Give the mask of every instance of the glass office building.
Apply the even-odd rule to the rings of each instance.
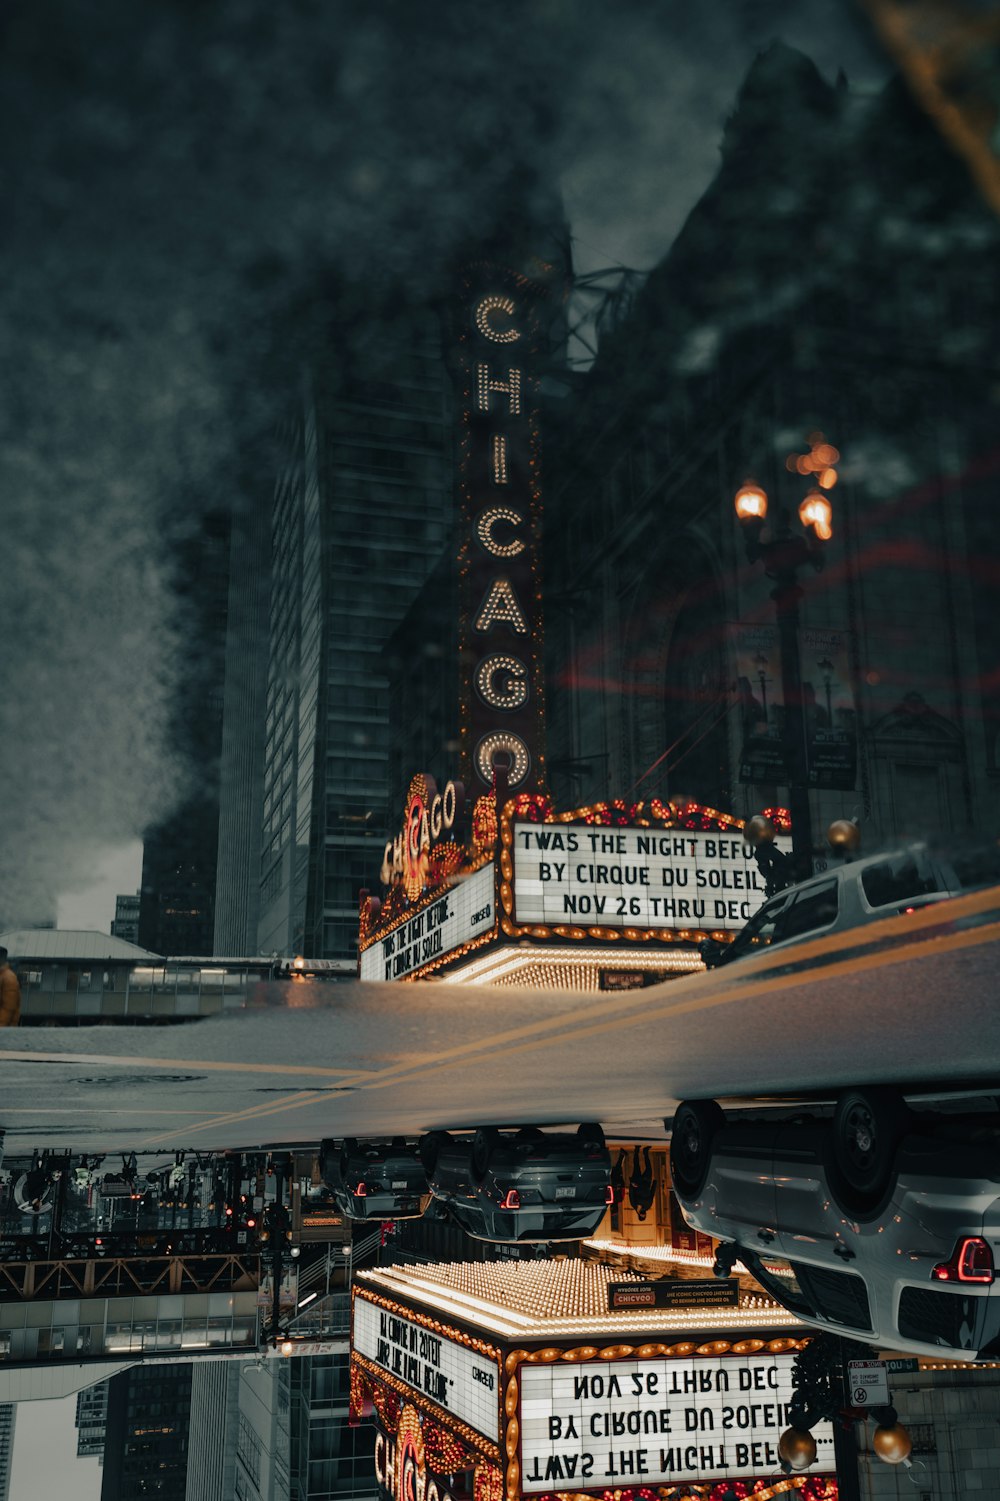
[[[406,612],[446,542],[453,507],[452,392],[445,357],[445,334],[438,311],[396,292],[352,322],[340,301],[329,315],[330,341],[303,378],[296,405],[279,432],[280,461],[267,532],[245,528],[239,538],[246,566],[268,570],[270,587],[248,592],[243,564],[231,574],[241,599],[242,645],[228,653],[226,669],[244,685],[240,693],[227,691],[217,909],[226,919],[215,928],[218,952],[273,953],[342,960],[346,974],[356,963],[358,893],[377,881],[383,847],[398,810],[388,807],[388,687],[382,655],[385,642]],[[259,860],[259,887],[233,902],[232,893],[245,888],[247,861]],[[256,719],[264,716],[259,753],[253,754]]]

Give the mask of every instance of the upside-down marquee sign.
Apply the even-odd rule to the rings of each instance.
[[[351,1419],[373,1418],[376,1471],[381,1501],[443,1501],[472,1494],[476,1501],[521,1501],[526,1498],[615,1496],[620,1501],[675,1501],[678,1486],[698,1501],[719,1501],[728,1492],[762,1501],[789,1491],[808,1501],[837,1501],[832,1424],[816,1425],[817,1459],[809,1473],[776,1480],[778,1436],[789,1426],[794,1352],[809,1341],[788,1337],[652,1337],[634,1345],[609,1332],[588,1344],[508,1343],[488,1340],[370,1290],[355,1288],[351,1364]]]
[[[360,917],[360,978],[372,981],[419,979],[509,945],[587,950],[604,949],[616,967],[620,956],[693,944],[707,936],[732,937],[765,901],[764,883],[738,819],[690,802],[600,803],[557,815],[545,795],[521,793],[506,800],[498,817],[492,795],[480,795],[468,816],[461,784],[449,783],[441,794],[430,777],[418,776],[412,781],[400,836],[386,845],[381,877],[387,889],[382,899],[364,897]],[[789,849],[787,814],[773,808],[780,849]]]

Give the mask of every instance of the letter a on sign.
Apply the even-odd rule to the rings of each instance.
[[[507,578],[500,578],[493,581],[485,597],[474,622],[474,628],[481,633],[487,633],[495,623],[507,623],[517,634],[526,634],[528,629],[527,623],[513,586]]]

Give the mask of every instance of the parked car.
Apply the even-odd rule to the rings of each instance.
[[[551,1133],[532,1126],[509,1132],[485,1127],[464,1136],[437,1131],[421,1138],[420,1150],[432,1196],[467,1234],[478,1239],[503,1242],[536,1242],[587,1238],[595,1232],[612,1200],[611,1163],[602,1128],[597,1123],[584,1123],[573,1133]]]
[[[685,1101],[673,1116],[671,1143],[673,1186],[688,1224],[720,1240],[715,1272],[725,1276],[738,1258],[778,1302],[811,1324],[876,1345],[927,1356],[948,1355],[963,1361],[1000,1359],[1000,1298],[994,1278],[1000,1247],[1000,1113],[960,1115],[911,1110],[896,1091],[885,1088],[851,1088],[839,1095],[832,1120],[815,1113],[791,1119],[728,1120],[714,1100]]]
[[[779,893],[763,904],[731,943],[707,938],[699,946],[706,967],[713,968],[747,957],[765,947],[773,947],[809,937],[830,934],[930,905],[979,887],[1000,884],[1000,845],[995,844],[938,852],[921,842],[889,854],[876,855],[837,866]]]
[[[350,1137],[339,1143],[327,1140],[322,1143],[320,1154],[320,1172],[342,1213],[352,1220],[379,1220],[420,1217],[427,1205],[429,1193],[426,1175],[416,1145],[408,1145],[402,1137],[395,1137],[388,1141],[362,1141]]]

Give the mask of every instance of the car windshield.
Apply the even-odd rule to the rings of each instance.
[[[866,900],[872,908],[908,902],[941,889],[941,881],[928,854],[918,851],[906,851],[884,861],[867,866],[861,871],[861,885]]]
[[[766,903],[750,920],[733,941],[731,952],[734,957],[740,953],[770,944],[773,940],[778,919],[787,907],[790,899],[788,895],[783,894]]]
[[[816,887],[812,887],[795,895],[778,916],[771,941],[776,943],[830,927],[838,915],[838,896],[839,884],[835,879]]]

